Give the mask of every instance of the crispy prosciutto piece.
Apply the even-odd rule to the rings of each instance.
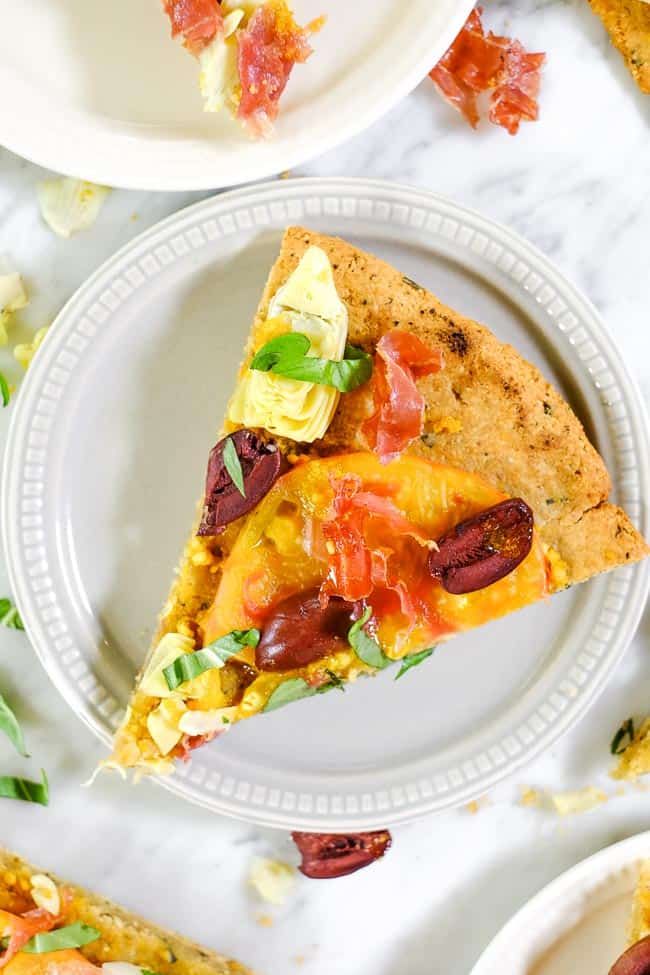
[[[303,28],[296,24],[291,11],[284,0],[269,0],[255,11],[248,24],[238,35],[238,66],[241,88],[241,99],[238,111],[238,117],[254,135],[268,137],[272,131],[272,123],[277,116],[280,98],[285,88],[294,65],[305,62],[313,52],[308,40],[310,33],[320,28],[321,21]]]
[[[505,128],[515,135],[522,120],[535,121],[539,115],[537,99],[540,83],[540,70],[545,60],[544,53],[528,54],[519,41],[489,33],[485,34],[481,18],[483,8],[477,7],[472,12],[456,39],[439,62],[430,72],[430,76],[447,100],[476,128],[480,117],[478,95],[491,90],[488,115],[490,121]]]
[[[415,380],[438,371],[443,367],[443,359],[440,350],[430,348],[414,335],[399,329],[394,329],[383,336],[378,343],[373,379],[374,413],[363,423],[362,432],[383,464],[396,458],[407,445],[422,433],[424,417],[424,399],[416,387]]]
[[[538,97],[540,85],[540,71],[546,56],[541,53],[528,54],[518,41],[513,41],[505,51],[505,73],[504,80],[498,84],[491,96],[488,116],[490,121],[503,127],[512,135],[517,133],[521,120],[536,121],[538,117]]]
[[[58,917],[43,909],[38,908],[21,915],[16,915],[0,909],[0,940],[8,939],[7,947],[0,955],[0,969],[4,968],[35,934],[52,930],[61,921]]]
[[[365,487],[359,477],[347,476],[332,483],[335,493],[329,519],[323,522],[322,531],[327,545],[329,573],[321,589],[321,598],[326,601],[332,593],[350,602],[368,598],[378,589],[392,591],[396,596],[402,611],[408,618],[414,618],[416,610],[405,583],[404,574],[398,571],[400,559],[396,557],[398,549],[410,538],[423,550],[423,559],[432,543],[396,506],[390,497],[390,489],[382,494],[375,483],[371,490]],[[411,566],[415,560],[409,559]]]
[[[223,16],[220,5],[219,0],[164,0],[165,11],[170,19],[172,30],[172,37],[180,36],[185,47],[192,53],[196,55],[204,49],[223,28]]]

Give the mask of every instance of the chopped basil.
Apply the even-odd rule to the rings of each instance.
[[[41,770],[43,782],[39,783],[24,779],[10,776],[0,776],[0,798],[6,798],[27,801],[47,806],[49,802],[49,785],[45,771]]]
[[[310,686],[303,678],[292,678],[283,682],[272,692],[263,709],[264,712],[268,712],[284,706],[297,700],[315,695],[318,690],[314,687]]]
[[[224,465],[227,471],[240,494],[245,498],[246,496],[243,472],[241,464],[233,439],[229,436],[225,441],[223,449],[223,459]]]
[[[276,337],[264,345],[255,355],[250,365],[251,369],[276,374],[295,380],[333,387],[342,392],[348,392],[355,389],[367,381],[372,375],[372,357],[363,350],[346,344],[343,361],[335,361],[307,355],[311,345],[310,339],[302,333],[293,332]]]
[[[423,287],[416,282],[412,279],[404,275],[403,275],[402,279],[404,283],[414,289],[419,291],[424,290]]]
[[[331,679],[326,683],[319,686],[311,686],[303,678],[291,678],[283,682],[272,692],[263,709],[265,713],[282,707],[288,704],[301,699],[325,693],[335,689],[344,690],[344,682],[340,677],[330,670],[325,671]]]
[[[24,946],[21,951],[33,954],[41,954],[60,950],[77,948],[98,940],[102,934],[95,928],[80,922],[74,923],[52,931],[35,934]]]
[[[0,373],[0,393],[2,400],[3,407],[7,407],[9,404],[11,396],[8,383],[6,379],[2,373]]]
[[[420,652],[403,657],[401,667],[395,678],[397,680],[413,667],[421,663],[432,655],[436,649],[435,647],[431,647]]]
[[[628,718],[621,726],[616,733],[613,738],[610,745],[610,751],[612,755],[621,755],[633,741],[635,735],[634,718]]]
[[[236,630],[214,641],[202,649],[188,654],[181,655],[170,665],[162,671],[169,689],[174,690],[182,684],[199,676],[210,669],[221,668],[229,658],[240,653],[243,647],[248,646],[256,647],[260,637],[259,630],[255,629]]]
[[[0,624],[6,627],[21,630],[25,629],[17,609],[9,598],[0,598]]]
[[[368,665],[378,669],[383,669],[396,662],[384,654],[378,642],[366,633],[364,627],[371,615],[371,608],[367,607],[361,618],[353,624],[348,633],[348,640],[359,658]]]
[[[24,740],[23,734],[18,721],[13,711],[2,695],[0,693],[0,732],[4,732],[19,753],[24,757],[28,757]]]

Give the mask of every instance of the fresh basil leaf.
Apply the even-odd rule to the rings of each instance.
[[[27,801],[47,806],[49,802],[49,786],[47,776],[44,770],[41,770],[42,778],[41,783],[10,776],[0,776],[0,798],[6,798]]]
[[[271,370],[273,366],[284,360],[288,361],[301,359],[306,356],[311,344],[309,338],[302,333],[291,332],[276,337],[265,344],[255,355],[250,365],[251,369],[265,372]]]
[[[101,937],[101,933],[95,928],[80,922],[76,922],[52,931],[39,933],[33,936],[22,948],[23,952],[34,954],[41,954],[60,950],[78,948],[95,941]]]
[[[244,646],[256,647],[260,637],[260,631],[254,628],[247,630],[236,630],[216,640],[200,650],[179,656],[174,662],[162,671],[169,689],[174,690],[182,684],[199,676],[208,670],[223,667],[226,661],[231,657],[239,654]]]
[[[18,721],[13,711],[2,695],[0,693],[0,732],[4,732],[16,749],[18,753],[25,757],[29,757],[26,748],[23,734]]]
[[[634,739],[635,734],[634,719],[629,717],[621,726],[616,733],[613,738],[610,745],[610,751],[612,755],[620,755],[627,749]]]
[[[399,671],[394,679],[396,680],[403,676],[407,671],[421,663],[433,655],[436,647],[432,647],[419,652],[402,658],[402,664]]]
[[[5,377],[1,372],[0,374],[0,393],[2,400],[3,407],[7,407],[9,404],[11,396],[9,386]]]
[[[227,437],[223,449],[223,457],[224,465],[227,471],[240,494],[245,498],[246,496],[242,466],[234,443],[231,437]]]
[[[0,624],[6,627],[21,630],[25,629],[17,609],[9,598],[2,598],[0,601]]]
[[[365,663],[377,669],[383,669],[396,662],[385,656],[378,642],[366,633],[364,627],[371,616],[371,608],[367,607],[361,618],[354,623],[348,633],[348,640],[359,658]]]
[[[250,364],[250,369],[268,372],[295,380],[333,387],[342,392],[348,392],[360,386],[371,377],[373,368],[372,357],[363,350],[346,344],[343,361],[334,361],[306,355],[311,345],[309,338],[301,333],[289,333],[273,339],[259,350]]]
[[[272,692],[263,709],[265,713],[284,706],[297,700],[315,695],[318,691],[322,692],[322,688],[317,688],[310,686],[303,678],[292,678],[283,682]]]

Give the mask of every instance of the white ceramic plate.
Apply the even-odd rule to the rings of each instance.
[[[606,973],[626,947],[626,934],[640,862],[650,857],[650,833],[646,832],[632,837],[605,849],[583,861],[559,877],[528,902],[505,926],[480,958],[470,975],[576,975],[580,973]]]
[[[107,3],[78,0],[3,0],[0,39],[0,144],[49,168],[113,186],[163,190],[207,189],[240,184],[281,172],[317,156],[367,127],[420,82],[448,47],[474,4],[471,0],[408,0],[396,6],[394,0],[294,0],[293,7],[301,24],[325,12],[330,20],[314,41],[315,53],[306,65],[296,67],[286,91],[275,137],[267,143],[252,142],[226,114],[204,114],[198,87],[198,64],[169,38],[169,25],[158,0],[111,0]]]
[[[484,321],[541,367],[569,398],[609,463],[616,495],[643,529],[648,529],[648,449],[641,402],[594,310],[543,256],[507,229],[426,192],[365,180],[303,180],[249,188],[205,201],[167,220],[121,250],[89,280],[63,310],[37,357],[17,400],[7,451],[3,489],[3,525],[14,592],[31,638],[46,668],[73,709],[106,742],[119,719],[193,517],[208,453],[223,415],[254,310],[286,224],[297,223],[344,236],[385,257],[466,314]],[[620,570],[457,639],[397,684],[388,672],[339,694],[310,700],[237,727],[226,739],[202,750],[168,782],[170,788],[213,809],[259,823],[305,829],[362,829],[402,821],[474,798],[546,747],[579,718],[598,693],[633,634],[648,588],[647,567]]]

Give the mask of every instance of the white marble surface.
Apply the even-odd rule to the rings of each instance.
[[[650,826],[647,793],[630,786],[619,796],[608,776],[608,742],[621,719],[648,710],[650,667],[647,660],[650,620],[647,615],[631,648],[590,715],[547,755],[493,792],[477,816],[462,809],[395,830],[393,851],[381,864],[342,881],[320,884],[300,879],[290,903],[276,911],[254,899],[244,883],[253,855],[295,856],[287,837],[219,819],[144,783],[127,800],[121,784],[107,779],[89,793],[79,788],[102,751],[49,684],[23,634],[0,631],[0,688],[15,702],[34,758],[25,764],[0,742],[2,772],[25,773],[46,766],[53,786],[49,809],[4,801],[0,810],[0,843],[246,962],[263,975],[302,971],[311,975],[464,975],[509,915],[546,882],[593,850]],[[514,227],[541,248],[590,296],[601,312],[647,399],[650,395],[650,341],[648,330],[650,100],[639,95],[583,0],[521,0],[517,3],[486,0],[490,26],[515,30],[528,45],[549,51],[542,98],[542,119],[512,139],[496,128],[471,133],[426,83],[370,131],[299,171],[303,174],[376,176],[414,183],[448,195]],[[39,222],[34,189],[43,171],[0,150],[0,257],[24,271],[33,300],[14,336],[19,338],[47,322],[93,269],[129,238],[194,197],[114,192],[93,230],[67,243],[54,238]],[[553,788],[600,785],[612,800],[587,814],[560,822],[550,811],[517,805],[518,786],[524,784]],[[0,349],[0,369],[18,379],[6,351]],[[273,926],[259,925],[259,914],[272,914]],[[0,416],[3,436],[10,410]],[[0,570],[0,590],[6,591],[4,572]]]

